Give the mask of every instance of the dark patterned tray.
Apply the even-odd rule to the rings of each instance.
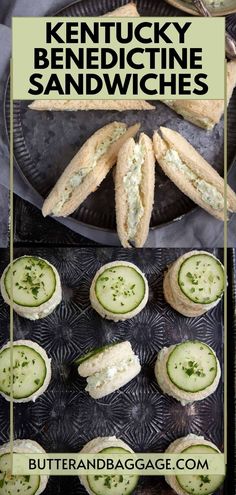
[[[215,443],[223,451],[223,389],[222,380],[216,392],[204,401],[185,406],[160,392],[154,377],[153,368],[157,353],[163,347],[188,339],[200,339],[213,347],[223,367],[223,302],[205,315],[197,318],[186,318],[178,314],[167,305],[163,297],[162,284],[163,272],[166,266],[186,250],[175,249],[165,250],[157,249],[135,250],[130,251],[114,248],[61,248],[55,249],[45,248],[16,248],[14,255],[32,254],[44,257],[56,266],[60,274],[63,286],[63,301],[53,313],[44,319],[34,322],[15,316],[15,339],[32,339],[43,347],[52,359],[52,381],[46,392],[33,403],[14,405],[15,422],[14,427],[15,438],[34,438],[49,452],[78,452],[87,441],[98,436],[116,435],[126,441],[135,451],[163,452],[172,440],[189,433],[202,434]],[[89,300],[89,289],[93,275],[101,265],[116,259],[126,260],[136,263],[147,276],[150,288],[150,296],[146,308],[133,319],[117,323],[103,319],[91,308]],[[116,392],[95,402],[84,390],[85,382],[70,365],[74,359],[91,348],[126,339],[130,341],[142,364],[142,371],[134,380]],[[45,495],[64,495],[67,491],[71,495],[86,494],[76,477],[58,478],[51,477]],[[143,477],[135,495],[169,495],[173,493],[165,483],[162,477]],[[1,444],[9,439],[9,403],[0,397]],[[9,324],[9,310],[0,297],[1,336],[1,346],[8,340]],[[1,273],[8,261],[6,252],[2,250],[0,264]],[[222,250],[215,250],[214,254],[222,260]]]
[[[226,492],[228,494],[236,494],[236,317],[236,249],[228,249],[227,263],[228,265],[228,278],[229,284],[228,288],[227,309],[227,379],[227,440],[228,438],[227,447],[228,456],[227,463]]]
[[[223,120],[218,124],[213,131],[209,133],[184,120],[161,102],[153,102],[157,107],[156,111],[141,111],[117,112],[113,111],[65,112],[38,112],[30,111],[27,107],[28,101],[15,101],[14,106],[14,151],[17,165],[23,177],[35,192],[35,198],[40,208],[42,203],[38,196],[45,198],[67,164],[88,137],[96,130],[111,121],[120,120],[128,123],[141,122],[141,130],[146,132],[151,136],[154,129],[158,129],[160,125],[169,126],[183,134],[210,163],[223,175]],[[94,228],[100,237],[102,232],[106,233],[106,244],[120,244],[114,233],[116,227],[114,201],[114,190],[112,174],[111,172],[96,192],[90,195],[77,211],[69,218],[63,219],[63,223],[76,232],[80,232],[81,224],[86,225],[92,231],[94,239]],[[193,210],[195,206],[164,174],[159,167],[156,167],[156,177],[155,200],[151,222],[151,229],[155,229],[181,217]],[[74,3],[57,14],[64,16],[81,16],[100,15],[127,2],[122,0],[83,0]],[[176,16],[184,14],[161,0],[139,0],[138,9],[141,15],[154,16]],[[233,158],[235,150],[235,144],[236,114],[234,110],[236,98],[236,93],[230,103],[229,120],[229,166]],[[9,127],[9,100],[7,96],[5,104],[6,110],[6,119]]]

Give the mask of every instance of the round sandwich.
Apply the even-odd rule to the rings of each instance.
[[[155,158],[151,139],[146,134],[142,133],[137,144],[135,142],[133,138],[128,139],[119,151],[116,168],[115,181],[115,192],[116,212],[117,232],[123,247],[131,247],[131,243],[138,247],[142,247],[147,239],[154,198],[155,170]]]
[[[129,382],[140,372],[141,368],[138,356],[133,351],[130,342],[126,341],[120,343],[109,345],[92,351],[78,359],[78,372],[80,376],[87,378],[87,385],[85,390],[89,393],[92,398],[99,399],[117,390]]]
[[[199,251],[195,250],[186,253],[178,258],[168,269],[164,276],[163,290],[166,301],[177,311],[185,316],[190,317],[200,316],[218,304],[221,299],[224,292],[225,276],[224,268],[220,261],[212,254],[205,251]]]
[[[0,446],[0,495],[40,495],[45,490],[48,480],[48,475],[11,475],[11,446],[10,442]],[[15,440],[13,443],[13,453],[26,454],[44,454],[45,450],[35,441],[22,439],[24,440]]]
[[[139,478],[137,475],[98,475],[100,476],[92,475],[80,476],[80,481],[89,495],[129,495],[133,493],[137,486]],[[134,451],[124,442],[114,436],[110,437],[98,437],[88,442],[83,448],[80,453],[88,454],[92,453],[97,454],[118,454],[121,456],[124,454],[134,453]]]
[[[95,191],[104,179],[112,167],[115,165],[119,149],[129,137],[134,136],[139,128],[139,123],[128,128],[126,124],[121,122],[112,122],[95,132],[84,144],[65,169],[61,176],[44,202],[42,212],[44,216],[50,215],[66,217],[75,211],[88,196],[90,194]]]
[[[153,138],[154,150],[157,161],[165,173],[184,194],[210,214],[219,220],[224,221],[224,180],[218,173],[195,149],[185,138],[178,133],[168,128],[160,127],[161,137],[155,130]],[[227,185],[227,210],[230,212],[236,212],[236,193]]]
[[[173,345],[168,348],[165,347],[159,352],[155,366],[155,375],[158,383],[163,392],[173,397],[184,405],[189,404],[193,402],[202,400],[214,393],[218,386],[221,374],[220,364],[213,349],[209,346],[199,341],[186,341],[176,345]]]
[[[147,304],[149,292],[147,280],[145,276],[137,266],[131,263],[124,261],[114,261],[103,266],[98,270],[93,279],[90,289],[90,299],[92,307],[103,317],[115,321],[123,321],[131,318],[138,314]]]
[[[209,495],[215,493],[224,482],[224,476],[219,474],[213,475],[209,474],[203,475],[204,474],[195,475],[191,474],[179,474],[175,476],[171,475],[165,476],[165,480],[171,487],[177,495]],[[189,454],[189,458],[193,454],[203,454],[207,455],[220,453],[219,449],[210,441],[205,440],[203,436],[199,436],[192,434],[190,434],[185,437],[181,437],[170,444],[165,453],[176,454]]]
[[[62,294],[60,278],[56,268],[47,261],[39,257],[33,256],[23,256],[14,260],[12,266],[10,263],[4,271],[1,278],[1,290],[2,296],[5,302],[10,305],[11,301],[11,293],[13,300],[13,310],[21,316],[32,320],[36,320],[45,317],[52,312],[61,301]]]
[[[43,348],[36,343],[29,340],[18,340],[13,343],[13,367],[13,375],[11,378],[11,343],[9,342],[0,349],[0,393],[4,396],[6,400],[11,400],[11,385],[13,389],[13,402],[24,402],[35,401],[47,388],[51,379],[51,362]]]

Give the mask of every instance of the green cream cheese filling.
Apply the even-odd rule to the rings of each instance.
[[[117,375],[126,371],[132,366],[139,363],[138,356],[133,355],[126,359],[120,360],[120,362],[113,363],[112,365],[106,367],[102,370],[91,375],[87,377],[87,382],[86,391],[90,391],[102,387],[106,383],[114,380]]]
[[[169,148],[165,155],[165,159],[168,163],[170,165],[178,171],[182,173],[192,184],[199,193],[200,193],[202,201],[207,204],[212,208],[219,211],[223,211],[224,207],[224,198],[222,194],[213,185],[201,178],[188,167],[181,159],[177,151]]]
[[[110,146],[120,138],[126,131],[126,127],[120,127],[118,126],[113,132],[110,136],[108,136],[102,141],[98,144],[95,150],[92,161],[90,165],[82,168],[77,172],[71,175],[67,181],[64,189],[59,200],[52,211],[52,215],[58,215],[64,205],[71,197],[73,192],[78,186],[82,184],[84,180],[87,176],[96,166],[99,159],[106,153]]]
[[[144,150],[142,146],[136,143],[134,147],[134,152],[132,157],[128,159],[128,163],[130,167],[128,173],[124,176],[123,180],[125,188],[127,194],[128,208],[127,226],[128,236],[129,240],[133,240],[137,232],[137,228],[140,221],[142,217],[144,212],[144,208],[142,202],[140,194],[140,188],[142,177],[142,168],[144,161]]]

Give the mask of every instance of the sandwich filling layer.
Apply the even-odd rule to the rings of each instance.
[[[122,360],[118,364],[118,362],[110,366],[109,365],[99,372],[97,372],[87,378],[87,382],[86,391],[90,392],[90,391],[101,387],[105,384],[116,379],[118,375],[127,371],[134,365],[139,365],[139,360],[138,356],[134,355]]]
[[[181,172],[186,179],[190,181],[196,190],[200,194],[202,201],[208,205],[215,210],[223,211],[224,207],[224,198],[222,194],[218,191],[216,187],[211,184],[200,177],[187,166],[181,159],[177,151],[169,148],[164,157],[168,164],[172,166],[176,171]]]
[[[81,185],[89,173],[93,171],[96,166],[99,159],[108,151],[109,147],[121,137],[126,131],[126,127],[121,127],[117,126],[112,133],[101,141],[96,147],[94,151],[93,158],[90,164],[85,167],[81,167],[78,171],[73,173],[67,181],[64,188],[63,192],[61,194],[60,199],[56,204],[52,211],[52,215],[56,215],[60,214],[62,208],[67,201],[71,198],[72,194],[77,187]]]
[[[124,185],[126,191],[128,204],[127,227],[128,240],[133,240],[137,232],[138,225],[142,217],[144,212],[144,208],[142,202],[140,193],[140,189],[142,178],[142,167],[144,163],[144,150],[143,146],[139,144],[135,144],[134,149],[133,155],[128,160],[129,170],[123,179]]]

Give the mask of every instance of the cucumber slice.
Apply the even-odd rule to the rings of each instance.
[[[120,475],[91,475],[87,476],[87,480],[90,488],[96,495],[128,495],[132,493],[135,489],[138,482],[139,476],[135,475]],[[130,452],[122,448],[114,447],[106,448],[99,452],[105,454],[130,454]]]
[[[110,348],[117,344],[117,341],[116,343],[110,344],[108,344],[99,348],[95,349],[76,359],[74,362],[75,365],[79,365],[81,364],[92,357],[102,352],[106,349]]]
[[[179,271],[178,281],[181,291],[193,302],[201,304],[208,304],[217,300],[222,296],[224,288],[224,267],[215,257],[205,254],[201,254],[197,255],[193,255],[186,259],[182,264]]]
[[[186,491],[186,493],[193,495],[208,495],[212,494],[221,486],[224,481],[224,475],[214,475],[202,474],[200,475],[180,475],[176,476],[178,482],[182,489]],[[219,453],[217,450],[207,445],[193,445],[182,451],[182,453],[197,454],[212,454]]]
[[[116,265],[106,270],[96,279],[95,289],[96,295],[98,300],[103,307],[110,312],[116,314],[123,314],[128,313],[138,307],[142,301],[145,295],[145,283],[142,275],[133,268],[129,266]]]
[[[44,360],[40,354],[32,348],[24,345],[13,345],[13,399],[21,399],[26,398],[34,394],[37,390],[41,388],[46,378],[46,365]],[[0,352],[0,391],[10,397],[11,384],[10,363],[10,347],[7,347]]]
[[[167,373],[172,383],[180,389],[192,393],[198,392],[207,388],[214,382],[217,374],[217,362],[216,357],[212,349],[208,346],[199,341],[187,341],[175,346],[175,347],[169,355],[167,363]]]
[[[10,299],[11,296],[11,288],[13,283],[13,302],[21,306],[34,307],[40,306],[51,298],[56,288],[56,278],[52,267],[44,260],[40,258],[28,256],[24,256],[14,261],[11,269],[10,265],[6,273],[4,282],[6,291]]]
[[[40,483],[40,475],[35,475],[32,476],[28,475],[10,475],[11,467],[11,453],[5,453],[0,456],[0,495],[34,495],[37,491],[39,487]]]

